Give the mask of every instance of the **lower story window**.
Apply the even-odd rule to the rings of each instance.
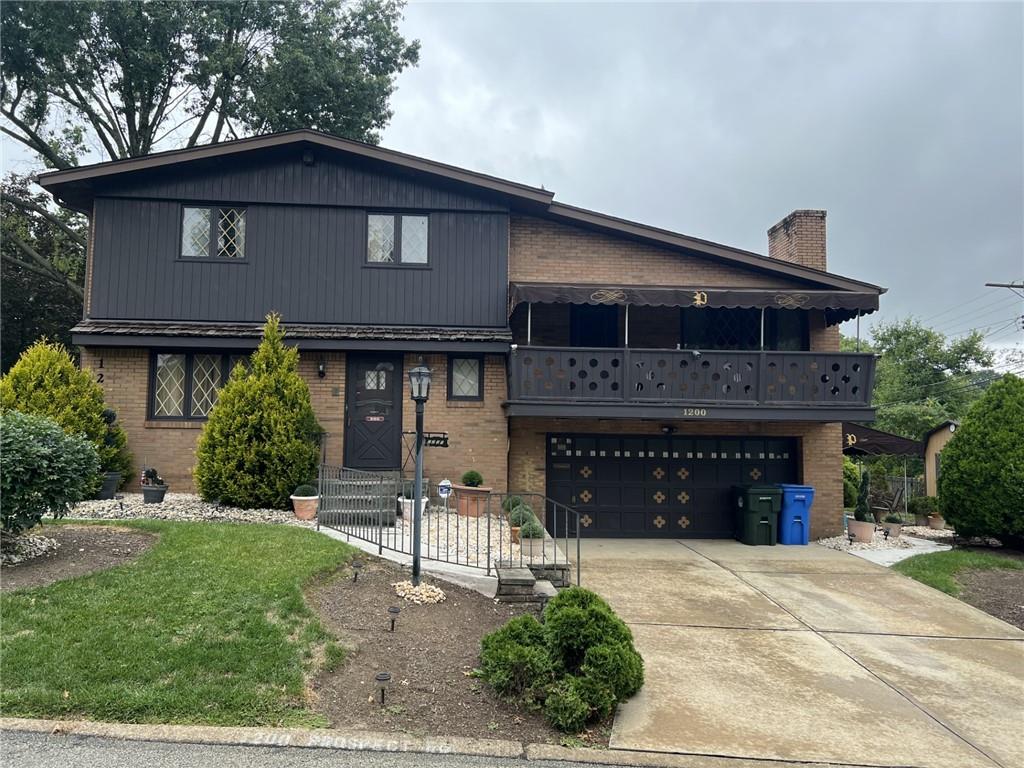
[[[216,353],[175,353],[154,353],[152,357],[150,379],[150,410],[152,418],[183,419],[206,419],[215,404],[219,390],[226,381],[232,367],[245,356]]]
[[[478,356],[450,356],[448,362],[448,400],[483,400],[483,359]]]

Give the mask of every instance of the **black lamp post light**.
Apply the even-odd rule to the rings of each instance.
[[[375,682],[379,690],[380,702],[381,707],[385,704],[385,694],[386,690],[390,685],[392,677],[390,673],[386,672],[380,672],[375,675]]]
[[[415,473],[413,495],[413,549],[412,582],[413,586],[420,586],[421,553],[421,507],[423,468],[423,430],[424,406],[429,397],[431,378],[431,370],[423,364],[422,357],[419,364],[409,372],[411,399],[415,402],[416,425],[415,464]]]
[[[394,633],[395,629],[396,621],[401,611],[400,607],[392,606],[387,609],[387,613],[389,617],[390,621],[390,631]]]

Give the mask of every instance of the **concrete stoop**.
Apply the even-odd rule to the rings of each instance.
[[[496,597],[498,601],[508,603],[538,603],[542,604],[557,594],[557,589],[549,580],[537,578],[529,568],[499,568],[497,571],[498,585]]]

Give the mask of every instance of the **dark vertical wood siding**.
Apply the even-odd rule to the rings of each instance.
[[[480,326],[506,326],[508,239],[508,213],[480,211],[434,211],[429,214],[429,269],[366,266],[366,209],[302,205],[247,204],[246,262],[232,263],[179,260],[181,203],[149,199],[99,198],[96,202],[96,235],[91,316],[95,318],[203,321],[260,321],[269,310],[280,311],[286,321],[312,323]],[[207,193],[182,187],[182,199],[203,199]],[[242,192],[223,189],[223,199],[244,202]]]

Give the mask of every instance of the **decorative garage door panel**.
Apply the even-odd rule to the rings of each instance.
[[[789,438],[710,438],[551,434],[547,437],[547,496],[580,510],[582,535],[592,537],[633,537],[710,538],[733,536],[732,488],[733,484],[797,482],[796,440]]]

